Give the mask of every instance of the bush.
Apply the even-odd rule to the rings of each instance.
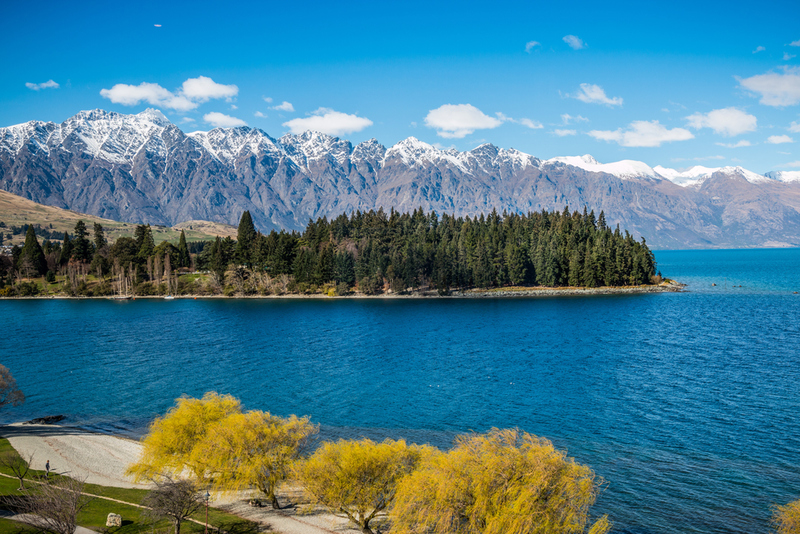
[[[342,296],[350,294],[351,290],[350,286],[346,283],[342,282],[338,284],[337,283],[335,290],[335,294],[338,296]]]
[[[54,283],[56,277],[54,272],[50,270],[48,270],[45,276],[45,280],[49,283]]]
[[[17,292],[19,296],[35,296],[39,294],[39,288],[37,283],[31,282],[22,282],[17,285]]]

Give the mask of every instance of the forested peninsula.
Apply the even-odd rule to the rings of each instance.
[[[92,233],[81,220],[73,232],[56,241],[48,234],[40,245],[35,226],[28,226],[24,247],[14,246],[8,255],[0,256],[0,297],[30,296],[117,297],[172,295],[193,296],[370,295],[449,294],[486,290],[561,288],[654,288],[663,282],[652,253],[644,239],[636,241],[627,230],[607,226],[604,213],[565,210],[522,214],[496,213],[470,218],[417,210],[411,213],[377,211],[345,213],[330,221],[324,218],[309,222],[304,232],[257,232],[249,212],[242,213],[236,240],[229,238],[187,243],[183,231],[177,244],[166,241],[156,244],[149,225],[137,225],[134,237],[121,237],[109,244],[99,223],[94,223]]]

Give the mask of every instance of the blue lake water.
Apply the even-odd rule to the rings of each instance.
[[[0,301],[0,362],[10,368],[29,400],[23,407],[3,410],[5,421],[65,413],[71,423],[114,432],[140,433],[151,418],[166,411],[180,394],[199,396],[210,390],[234,394],[248,407],[284,414],[306,414],[322,425],[324,437],[400,437],[447,447],[457,433],[513,426],[548,438],[605,479],[605,488],[592,513],[609,513],[617,533],[769,533],[770,506],[800,497],[800,294],[800,249],[722,251],[667,251],[655,253],[663,274],[688,284],[686,293],[552,298],[387,300],[274,300]]]

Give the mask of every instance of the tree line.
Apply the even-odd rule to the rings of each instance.
[[[656,281],[656,262],[644,239],[636,241],[627,230],[608,227],[603,211],[596,217],[593,211],[570,211],[567,207],[562,211],[480,215],[476,217],[459,217],[416,209],[411,213],[377,211],[345,213],[329,221],[326,217],[310,220],[304,232],[271,231],[265,234],[256,230],[249,212],[242,213],[236,241],[228,237],[188,245],[182,232],[177,246],[165,241],[156,246],[149,225],[136,225],[134,238],[122,237],[108,245],[101,225],[94,223],[92,238],[82,220],[77,223],[73,237],[65,233],[60,243],[47,240],[40,246],[33,228],[29,227],[24,246],[13,248],[13,268],[25,277],[46,275],[50,279],[58,273],[68,275],[70,290],[81,291],[80,277],[90,273],[105,283],[94,289],[108,293],[124,287],[133,294],[145,295],[158,293],[197,294],[219,293],[238,294],[313,293],[346,294],[354,290],[367,294],[427,289],[446,294],[453,289],[486,288],[510,286],[585,287],[643,285]],[[207,271],[211,279],[204,285],[175,276],[180,269]],[[5,274],[0,265],[0,289]]]

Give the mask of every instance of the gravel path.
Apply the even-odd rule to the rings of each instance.
[[[114,436],[89,432],[73,427],[53,425],[37,425],[17,423],[0,427],[0,436],[7,438],[13,447],[26,459],[33,452],[32,468],[44,470],[46,461],[50,461],[51,471],[99,485],[128,488],[147,488],[147,485],[133,483],[131,478],[124,475],[125,468],[141,456],[142,447],[139,442]],[[346,520],[333,515],[306,502],[299,488],[288,486],[278,493],[279,500],[285,506],[289,501],[297,505],[277,511],[268,506],[259,508],[248,506],[248,495],[215,495],[210,502],[212,506],[226,510],[236,515],[260,523],[265,529],[282,534],[360,534],[359,530],[351,528]]]

